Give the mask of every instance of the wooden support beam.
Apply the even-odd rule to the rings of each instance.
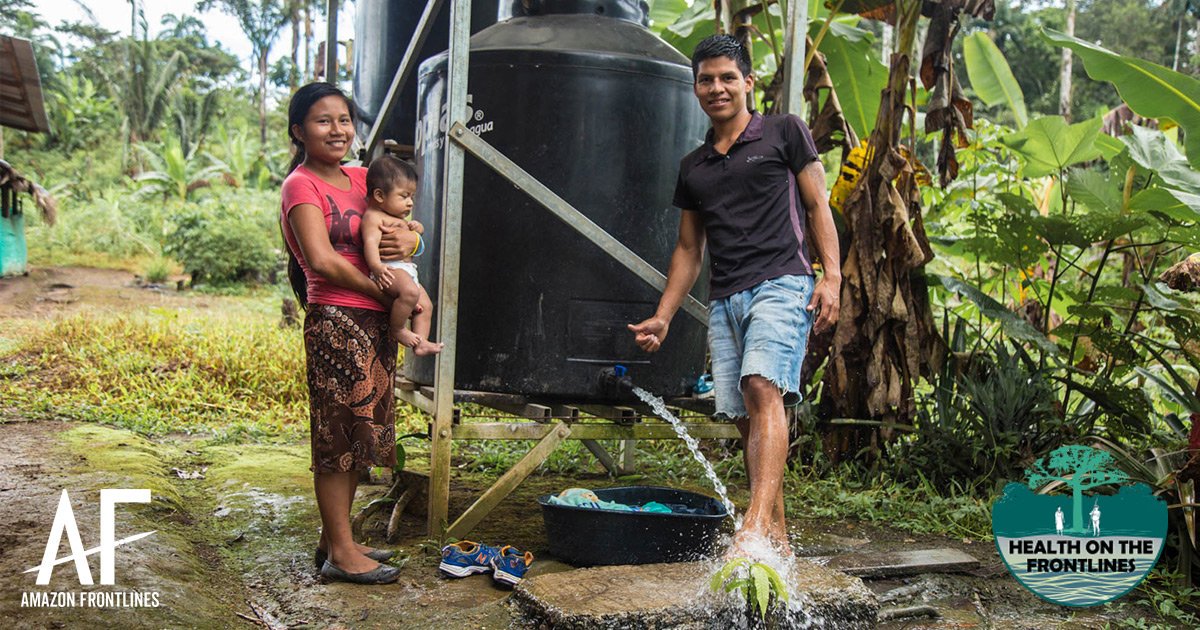
[[[589,439],[585,439],[581,441],[585,446],[608,472],[610,476],[616,476],[621,474],[621,470],[617,463],[609,453],[595,440]]]
[[[620,469],[623,474],[630,474],[636,471],[636,461],[637,439],[627,439],[621,441],[619,445]]]
[[[433,415],[435,403],[433,399],[425,395],[420,390],[407,390],[398,385],[395,390],[396,399],[406,403],[429,415]]]
[[[531,451],[503,475],[460,516],[446,531],[446,536],[461,539],[465,536],[530,474],[545,461],[558,445],[572,433],[572,427],[562,422],[552,424],[535,424],[531,425],[546,429],[547,433]]]
[[[656,422],[645,422],[627,426],[604,423],[579,423],[570,425],[572,430],[568,439],[591,440],[609,439],[614,440],[632,439],[649,440],[679,439],[670,424]],[[456,440],[541,440],[558,424],[545,424],[529,422],[508,423],[468,423],[454,426],[452,436]],[[733,423],[706,423],[685,423],[688,432],[698,439],[736,439],[741,436]]]

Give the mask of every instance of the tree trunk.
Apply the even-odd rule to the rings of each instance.
[[[1183,14],[1177,20],[1177,36],[1174,53],[1172,70],[1178,71],[1183,28]]]
[[[292,69],[289,75],[289,87],[293,92],[297,89],[300,75],[299,50],[301,36],[300,31],[300,15],[298,11],[293,11],[290,17],[292,29],[291,54]]]
[[[1060,114],[1070,122],[1072,100],[1071,96],[1072,80],[1072,51],[1064,46],[1062,50],[1062,58],[1060,80],[1060,89],[1059,108]],[[1066,34],[1073,37],[1075,32],[1076,0],[1067,0]]]
[[[269,50],[265,48],[258,52],[258,62],[260,78],[259,85],[259,108],[260,144],[266,146],[266,133],[267,115],[265,102],[267,90],[266,82],[267,66],[267,61]]]
[[[316,79],[313,73],[313,67],[312,46],[314,37],[313,28],[313,23],[311,13],[311,5],[307,2],[304,8],[304,24],[305,28],[304,45],[305,56],[304,75],[307,81],[312,81]]]
[[[1085,524],[1083,520],[1082,501],[1082,492],[1081,487],[1072,486],[1073,508],[1073,516],[1072,527],[1069,531],[1073,533],[1082,533],[1086,531]]]

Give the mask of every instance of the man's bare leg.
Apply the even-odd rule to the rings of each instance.
[[[751,498],[741,529],[736,533],[732,553],[736,554],[750,540],[756,538],[768,538],[774,541],[786,540],[786,526],[782,512],[782,485],[788,446],[787,424],[781,394],[774,384],[761,376],[748,376],[742,380],[742,390],[749,416],[742,431]],[[738,423],[740,431],[744,424]]]
[[[785,505],[783,490],[783,485],[781,482],[773,512],[772,527],[769,538],[785,555],[794,556],[794,552],[791,548],[785,521]],[[750,472],[750,459],[747,447],[750,424],[748,417],[737,418],[735,423],[742,437],[741,442],[742,443],[744,464],[748,479],[752,489],[752,478]]]

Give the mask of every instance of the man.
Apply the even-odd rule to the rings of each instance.
[[[784,519],[783,481],[789,444],[784,401],[799,402],[800,376],[810,326],[823,331],[837,321],[841,276],[837,235],[825,193],[825,174],[809,130],[797,116],[764,116],[751,110],[754,82],[747,50],[731,35],[717,35],[700,42],[693,55],[694,94],[713,125],[703,145],[682,159],[673,203],[682,209],[678,240],[670,263],[667,285],[654,316],[630,328],[642,350],[655,353],[666,340],[671,320],[698,277],[706,244],[710,255],[709,347],[712,360],[717,418],[734,421],[741,432],[751,496],[741,530],[736,533],[731,554],[746,553],[753,540],[767,538],[782,552],[791,556]],[[808,251],[810,235],[824,272],[816,283]]]

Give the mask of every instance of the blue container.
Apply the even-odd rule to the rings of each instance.
[[[664,487],[635,486],[593,490],[601,500],[629,505],[641,505],[654,501],[665,504],[680,504],[703,512],[698,514],[629,512],[558,505],[549,503],[550,494],[539,497],[551,554],[563,561],[578,566],[641,564],[696,561],[709,557],[715,549],[721,525],[728,515],[719,500],[697,493]]]

